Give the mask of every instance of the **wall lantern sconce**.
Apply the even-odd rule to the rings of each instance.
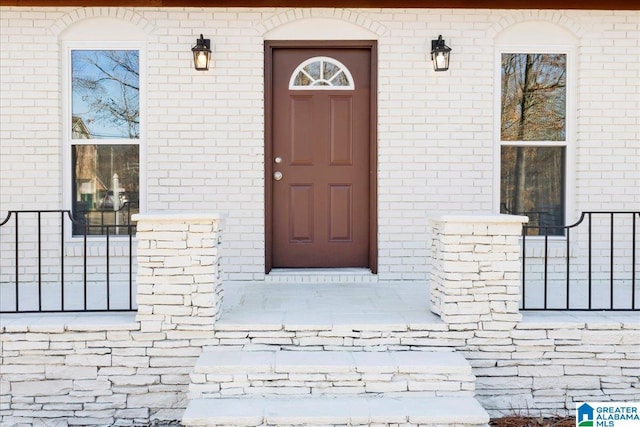
[[[432,40],[431,42],[432,48],[431,53],[431,57],[435,71],[444,71],[448,70],[449,66],[450,53],[452,49],[445,45],[445,43],[440,34],[437,40]]]
[[[205,71],[209,69],[209,65],[211,53],[210,44],[210,39],[204,39],[202,33],[199,39],[197,39],[196,44],[192,49],[194,60],[194,65],[196,70],[201,71]]]

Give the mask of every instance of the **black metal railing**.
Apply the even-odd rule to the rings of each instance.
[[[90,312],[129,311],[135,310],[133,243],[136,225],[129,221],[125,224],[93,224],[73,216],[71,210],[11,210],[0,224],[0,265],[3,270],[0,274],[0,313]],[[70,225],[73,231],[73,237],[65,225]]]
[[[600,310],[615,311],[640,309],[640,273],[639,238],[640,212],[636,211],[584,212],[574,224],[560,227],[556,226],[524,225],[522,235],[522,310]]]
[[[527,228],[529,235],[537,235],[545,226],[549,234],[554,235],[563,235],[563,209],[559,206],[547,206],[546,209],[529,211],[517,211],[508,207],[505,203],[501,203],[500,208],[500,212],[504,214],[525,216],[529,218],[528,227]]]
[[[75,236],[83,235],[87,229],[89,234],[94,235],[117,234],[127,230],[126,226],[132,224],[131,215],[139,212],[138,204],[133,202],[126,202],[116,210],[112,209],[89,209],[85,202],[76,202],[73,212],[74,219],[73,234]],[[84,226],[88,224],[90,226],[88,229]],[[118,227],[113,227],[113,225],[118,225]]]

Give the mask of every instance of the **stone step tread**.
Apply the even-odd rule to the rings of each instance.
[[[472,374],[471,366],[461,354],[454,352],[394,351],[384,352],[316,351],[207,351],[202,354],[196,364],[194,372],[201,374],[255,372],[272,373],[335,373],[350,372],[373,373],[449,373]]]
[[[187,426],[229,425],[238,426],[336,424],[403,423],[413,424],[486,426],[489,422],[489,416],[476,399],[469,397],[422,397],[416,398],[360,397],[285,397],[261,398],[235,398],[195,399],[190,402],[182,419],[182,425]]]

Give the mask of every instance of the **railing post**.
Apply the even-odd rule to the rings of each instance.
[[[18,217],[19,213],[18,211],[14,211],[15,215],[15,309],[16,313],[20,309],[19,302],[20,299],[19,294],[20,287],[19,274],[19,221]]]
[[[208,214],[162,215],[138,214],[133,216],[133,220],[137,222],[137,238],[138,242],[137,257],[138,262],[137,279],[137,299],[138,307],[137,320],[141,322],[141,330],[147,332],[164,332],[172,330],[184,330],[211,331],[220,314],[222,299],[222,285],[220,261],[220,249],[221,233],[224,221],[222,215]]]
[[[452,330],[510,330],[521,318],[519,311],[520,290],[521,254],[520,244],[522,225],[528,221],[528,217],[505,215],[493,215],[489,216],[443,216],[432,220],[433,234],[432,266],[430,275],[431,299],[431,308]]]

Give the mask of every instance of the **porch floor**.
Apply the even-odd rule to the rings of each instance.
[[[333,326],[350,326],[363,325],[376,327],[367,329],[391,329],[397,326],[429,326],[421,329],[446,330],[445,325],[438,316],[430,311],[429,285],[423,282],[329,283],[277,283],[242,281],[223,281],[224,296],[221,319],[215,323],[229,330],[231,325],[239,326],[255,324],[270,325],[317,325],[329,330]],[[70,328],[77,330],[102,330],[106,327],[120,328],[122,324],[136,330],[136,311],[129,312],[93,313],[68,312],[64,313],[0,313],[0,331],[42,331]],[[609,312],[605,311],[522,311],[522,323],[536,324],[618,323],[637,328],[640,323],[638,312],[630,311]]]
[[[275,283],[253,282],[225,282],[221,318],[216,324],[223,328],[227,325],[282,325],[286,327],[305,325],[330,327],[339,326],[372,326],[388,328],[424,325],[442,326],[443,322],[438,316],[430,311],[429,286],[423,282],[334,283]]]

